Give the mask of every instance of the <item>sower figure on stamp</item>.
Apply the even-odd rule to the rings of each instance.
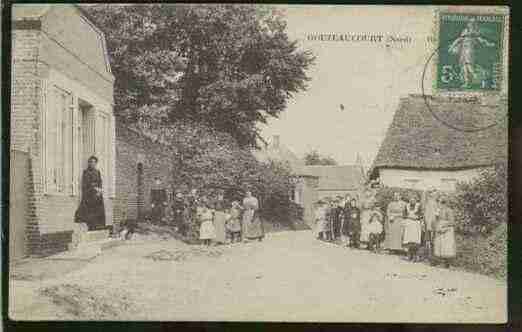
[[[460,66],[463,83],[462,87],[467,88],[471,86],[476,75],[475,68],[476,64],[475,62],[477,49],[482,46],[493,47],[494,44],[481,37],[477,22],[473,19],[471,19],[458,38],[452,42],[449,48],[449,52],[458,56],[458,61]]]
[[[167,202],[167,193],[165,188],[160,178],[155,177],[154,181],[155,181],[151,189],[150,195],[151,205],[151,215],[152,223],[156,224],[160,224],[164,215]]]
[[[89,230],[101,229],[105,227],[105,215],[101,174],[97,167],[98,158],[95,156],[91,156],[88,160],[88,167],[84,171],[82,177],[82,195],[81,202],[75,214],[75,221],[79,223],[83,223],[87,224]]]

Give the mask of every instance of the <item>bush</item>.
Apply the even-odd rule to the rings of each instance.
[[[507,222],[507,164],[501,163],[492,168],[482,171],[479,176],[471,181],[458,183],[454,197],[452,200],[456,214],[457,230],[462,233],[475,233],[478,231],[488,234],[499,225]]]
[[[257,160],[250,150],[240,147],[230,135],[216,131],[198,123],[180,123],[168,128],[163,128],[155,134],[176,149],[174,182],[174,189],[182,188],[185,192],[192,188],[196,188],[202,193],[211,197],[216,190],[224,190],[226,200],[236,200],[241,202],[247,189],[251,190],[254,196],[258,198],[260,205],[260,214],[263,219],[270,222],[289,223],[296,217],[302,216],[302,212],[290,199],[289,194],[294,188],[291,171],[288,165],[276,162],[262,163]]]
[[[461,267],[467,270],[484,274],[503,279],[507,278],[507,223],[502,223],[493,230],[488,236],[481,234],[457,234],[457,254],[456,265]]]

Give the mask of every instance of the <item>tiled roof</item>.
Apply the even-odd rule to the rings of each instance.
[[[304,169],[309,173],[319,177],[318,190],[351,190],[359,188],[364,184],[364,176],[362,168],[356,165],[324,166],[320,165],[314,165],[312,166],[305,166]]]
[[[401,101],[372,166],[372,173],[378,168],[456,169],[469,168],[491,165],[507,159],[508,147],[506,114],[507,110],[507,104],[504,100],[492,105],[483,105],[470,102],[457,102],[441,97],[430,97],[428,101],[430,108],[426,106],[423,96],[411,95]],[[451,128],[435,118],[433,113],[450,125],[459,128],[474,129],[470,124],[480,129],[480,122],[496,125],[483,130],[473,131],[464,131]]]

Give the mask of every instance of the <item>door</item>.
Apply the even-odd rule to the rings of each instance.
[[[26,188],[28,173],[28,157],[27,153],[19,151],[11,151],[10,180],[9,218],[9,251],[11,260],[15,260],[26,256],[26,238],[25,236],[27,220],[26,216],[27,206],[27,188]]]

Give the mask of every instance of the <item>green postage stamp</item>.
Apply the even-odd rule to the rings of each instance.
[[[439,41],[436,85],[438,90],[445,91],[494,92],[500,90],[504,67],[503,62],[503,48],[505,15],[489,14],[447,13],[441,12],[439,18]]]

